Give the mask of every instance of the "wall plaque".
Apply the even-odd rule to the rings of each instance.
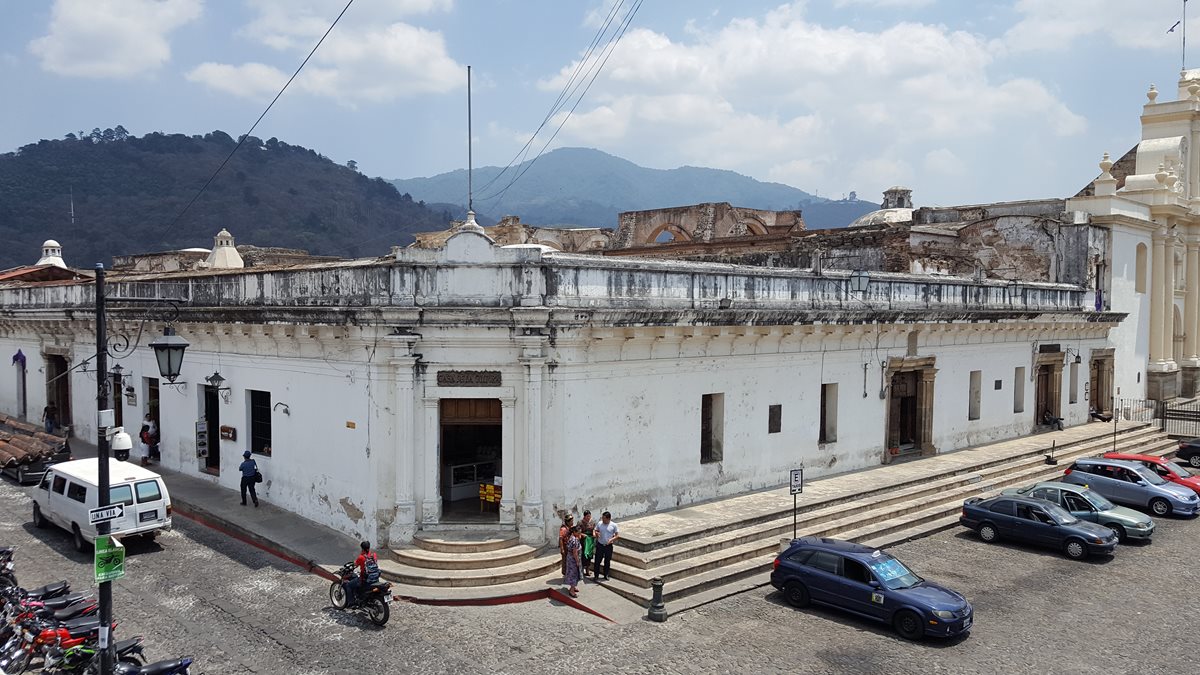
[[[437,385],[443,387],[501,387],[501,373],[497,371],[438,371],[437,376]]]
[[[221,440],[236,441],[237,437],[236,428],[229,426],[219,426],[219,433]]]

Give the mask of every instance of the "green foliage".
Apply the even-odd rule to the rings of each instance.
[[[195,136],[154,132],[135,138],[119,125],[114,128],[66,134],[63,140],[42,140],[0,156],[0,264],[0,269],[36,262],[43,240],[53,238],[63,244],[67,264],[88,269],[97,261],[111,264],[111,256],[212,245],[212,238],[223,226],[233,233],[238,243],[308,249],[312,254],[373,256],[386,254],[390,246],[410,243],[414,232],[444,229],[450,221],[447,211],[427,208],[382,179],[373,179],[331,161],[312,150],[271,139],[249,137],[208,188],[177,223],[173,221],[237,143],[223,130]],[[76,220],[71,224],[69,200],[73,190]]]

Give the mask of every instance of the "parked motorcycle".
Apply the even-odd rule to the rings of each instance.
[[[14,549],[11,547],[0,548],[0,588],[18,586],[13,559]]]
[[[45,652],[43,672],[50,673],[83,673],[99,658],[98,647],[94,644],[78,645],[64,649],[58,646],[51,646]],[[113,643],[116,662],[138,668],[145,664],[142,635]]]
[[[114,675],[190,675],[190,666],[193,662],[192,657],[184,657],[179,659],[159,661],[140,667],[121,662],[114,664]],[[100,672],[98,664],[84,672],[88,675],[96,675]]]
[[[23,672],[36,655],[40,655],[51,646],[63,649],[94,643],[98,639],[100,624],[98,616],[86,616],[63,622],[41,619],[28,621],[22,625],[18,643],[12,647],[6,646],[6,650],[0,660],[0,672],[15,673]]]
[[[378,627],[386,624],[390,616],[389,602],[391,598],[391,584],[380,580],[369,586],[358,588],[356,602],[352,605],[347,607],[347,596],[344,584],[356,577],[355,562],[349,562],[342,566],[337,573],[338,580],[331,583],[329,594],[330,600],[333,606],[338,609],[360,611],[365,612],[369,620]]]

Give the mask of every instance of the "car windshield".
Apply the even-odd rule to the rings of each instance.
[[[1106,511],[1115,508],[1114,504],[1098,493],[1089,489],[1082,491],[1083,497],[1094,507],[1100,511]]]
[[[1175,462],[1167,461],[1164,463],[1167,468],[1177,475],[1183,478],[1190,477],[1192,474],[1186,469]]]
[[[909,588],[923,581],[920,577],[911,571],[897,559],[890,557],[885,557],[869,563],[869,567],[886,588],[894,590]]]
[[[1060,525],[1074,525],[1080,521],[1068,512],[1057,505],[1048,504],[1043,506],[1047,513]]]

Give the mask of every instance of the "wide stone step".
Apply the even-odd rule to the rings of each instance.
[[[497,550],[517,546],[519,542],[518,533],[438,531],[418,533],[413,539],[414,546],[430,551],[452,553],[471,553]]]
[[[943,465],[925,476],[871,487],[857,492],[820,499],[801,504],[797,510],[799,514],[874,497],[886,499],[903,499],[902,492],[913,489],[920,490],[931,483],[941,480],[955,481],[955,477],[1025,460],[1039,460],[1050,450],[1048,445],[1001,457],[989,457],[978,461]],[[785,517],[792,518],[792,507],[782,495],[771,507],[758,509],[733,521],[707,527],[689,529],[685,524],[670,536],[664,537],[651,532],[639,532],[636,519],[624,525],[618,550],[645,552],[744,528]],[[1055,454],[1085,448],[1095,452],[1102,452],[1112,436],[1093,436],[1056,447]],[[1136,440],[1145,440],[1160,433],[1148,426],[1121,429],[1118,433],[1119,443],[1132,443]],[[761,500],[761,494],[729,498],[721,501],[735,511],[744,503]],[[970,449],[946,456],[970,458]]]
[[[396,549],[392,551],[394,560],[399,563],[419,568],[448,570],[455,569],[485,569],[501,567],[532,559],[538,554],[538,550],[522,543],[505,548],[485,551],[451,552],[427,550],[422,548],[412,548]]]
[[[417,567],[388,560],[380,560],[381,573],[386,579],[402,584],[416,586],[457,587],[486,586],[511,583],[546,575],[559,568],[560,559],[556,551],[551,554],[547,554],[517,563],[485,569],[433,569]]]
[[[1041,457],[1024,459],[990,467],[980,474],[962,474],[929,482],[922,485],[853,502],[842,503],[801,514],[797,524],[799,531],[820,536],[840,528],[852,527],[856,521],[885,519],[895,514],[913,511],[931,497],[957,499],[976,495],[980,490],[980,484],[993,484],[998,476],[1012,477],[1004,486],[1027,481],[1045,480],[1044,476],[1065,470],[1064,464],[1078,457],[1092,454],[1097,449],[1088,445],[1055,453],[1061,463],[1057,466],[1046,465]],[[633,568],[652,569],[677,562],[692,560],[719,550],[765,540],[775,541],[781,536],[792,533],[793,524],[791,512],[772,520],[718,533],[704,539],[684,542],[644,552],[617,548],[614,552],[614,561]],[[1149,448],[1160,447],[1169,440],[1160,439],[1153,446],[1147,436],[1118,443],[1118,450],[1145,452]]]

